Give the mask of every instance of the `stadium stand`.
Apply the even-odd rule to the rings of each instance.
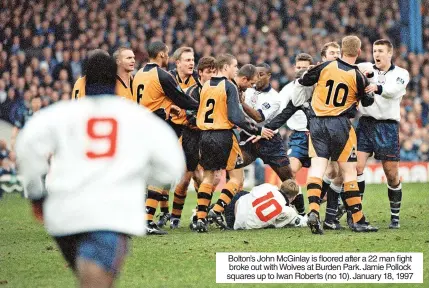
[[[165,41],[172,51],[183,45],[194,47],[196,60],[203,56],[229,52],[237,56],[239,64],[268,62],[273,70],[273,87],[278,90],[293,79],[293,58],[300,52],[310,53],[319,61],[321,46],[328,41],[339,41],[344,34],[355,34],[363,40],[363,54],[360,61],[372,61],[372,42],[380,38],[389,38],[396,47],[395,63],[409,71],[411,79],[407,93],[402,102],[400,138],[401,144],[401,158],[408,161],[428,161],[429,154],[429,0],[421,1],[423,53],[409,52],[403,40],[400,7],[401,1],[340,1],[332,0],[322,1],[300,0],[296,1],[272,0],[227,1],[223,0],[199,1],[195,0],[183,1],[127,1],[61,0],[48,2],[22,1],[3,1],[0,5],[0,118],[12,124],[25,113],[33,97],[40,96],[44,107],[60,100],[69,100],[73,83],[82,72],[82,64],[89,50],[101,47],[111,54],[120,46],[131,46],[136,56],[136,70],[149,61],[146,48],[149,41],[160,40]],[[170,69],[175,63],[170,60]]]

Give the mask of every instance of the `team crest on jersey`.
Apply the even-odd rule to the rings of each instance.
[[[378,84],[382,85],[385,84],[386,80],[386,76],[384,74],[380,74],[379,76],[378,74]]]
[[[403,84],[406,82],[401,78],[399,76],[396,80],[396,83],[399,84]]]
[[[265,110],[269,109],[271,107],[269,103],[267,102],[266,102],[262,104],[262,109]]]

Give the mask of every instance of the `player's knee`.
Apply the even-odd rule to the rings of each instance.
[[[95,287],[103,288],[108,287],[112,287],[115,277],[113,273],[107,273],[104,269],[93,262],[81,258],[77,260],[77,274],[79,278],[80,287],[90,288]]]

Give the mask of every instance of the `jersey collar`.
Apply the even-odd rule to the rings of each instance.
[[[395,68],[395,64],[394,66],[393,62],[391,62],[391,66],[389,68],[385,73],[386,73],[394,69]],[[374,69],[375,69],[379,70],[374,63],[373,68]]]
[[[260,92],[267,93],[268,92],[272,89],[271,84],[269,84],[266,88],[259,91]]]

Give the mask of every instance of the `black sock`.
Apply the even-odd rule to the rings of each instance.
[[[362,200],[363,200],[363,197],[365,189],[365,178],[363,174],[359,174],[358,176],[357,174],[357,179],[359,190],[360,195]]]
[[[330,185],[331,185],[331,183],[330,179],[326,178],[325,176],[323,179],[322,185],[322,189],[320,199],[321,203],[327,193]]]
[[[391,217],[391,221],[394,222],[399,222],[399,216],[401,204],[402,196],[402,187],[401,183],[396,187],[392,187],[388,186],[388,195],[390,203]]]
[[[304,216],[305,214],[305,207],[303,194],[299,193],[301,194],[296,195],[295,199],[289,204],[293,205],[297,211],[299,215]]]
[[[331,222],[335,221],[338,209],[338,205],[339,193],[335,191],[332,187],[332,183],[327,192],[327,199],[326,214],[325,221],[330,222]],[[341,187],[339,187],[340,192],[341,191]]]

